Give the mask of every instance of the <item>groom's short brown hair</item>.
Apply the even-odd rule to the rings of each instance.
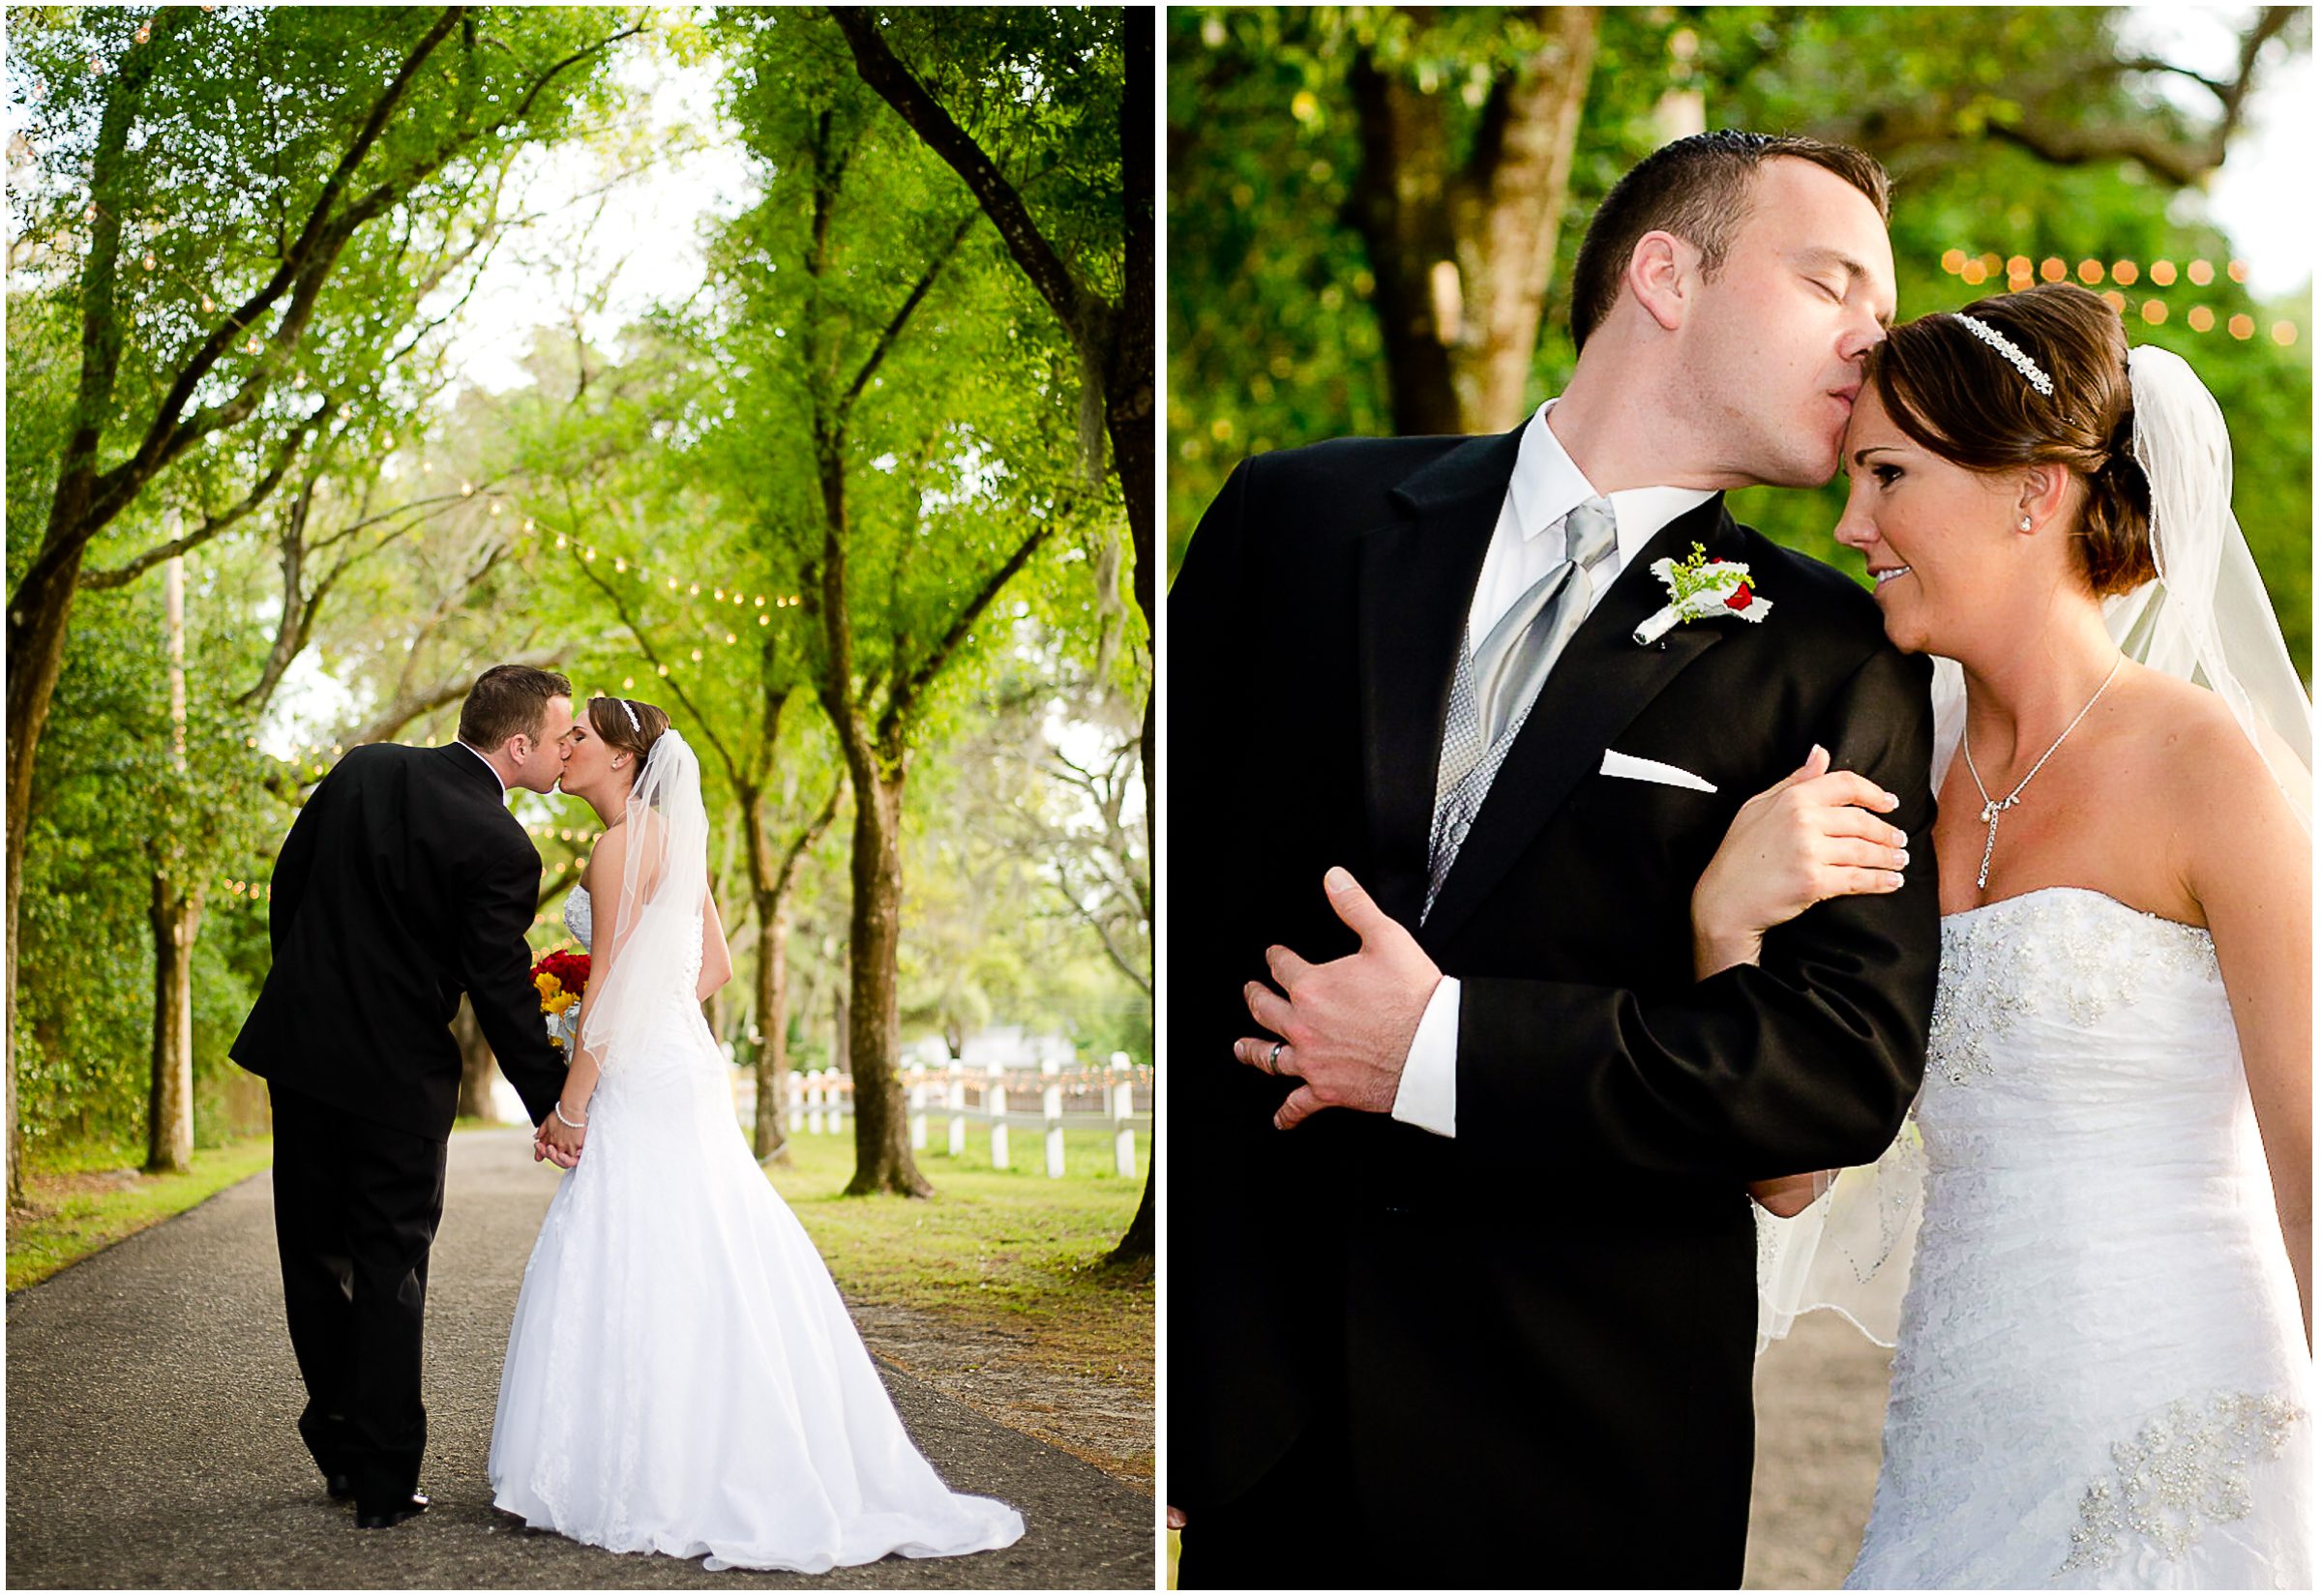
[[[563,674],[521,665],[500,665],[488,669],[471,688],[463,703],[458,733],[459,740],[486,753],[496,749],[513,736],[525,735],[542,740],[547,706],[553,697],[571,697],[572,686]]]
[[[1649,156],[1617,183],[1592,220],[1575,261],[1571,299],[1571,332],[1576,352],[1616,305],[1621,281],[1637,242],[1650,232],[1666,230],[1701,250],[1705,274],[1715,277],[1736,229],[1748,214],[1757,167],[1775,158],[1799,159],[1826,168],[1858,189],[1874,204],[1883,222],[1889,219],[1889,179],[1876,159],[1851,146],[1797,135],[1774,135],[1721,129],[1678,139]]]

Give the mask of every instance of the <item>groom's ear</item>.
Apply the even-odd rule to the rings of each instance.
[[[1668,231],[1656,230],[1644,234],[1632,249],[1624,278],[1626,289],[1662,329],[1674,332],[1682,325],[1685,304],[1698,261],[1698,251]]]

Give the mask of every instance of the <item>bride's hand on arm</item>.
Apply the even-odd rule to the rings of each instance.
[[[1907,834],[1878,816],[1895,809],[1896,798],[1860,774],[1829,771],[1829,753],[1817,745],[1800,770],[1742,804],[1696,887],[1691,904],[1697,980],[1738,964],[1757,962],[1764,933],[1822,901],[1842,895],[1890,892],[1902,886]]]
[[[2184,873],[2211,931],[2235,1023],[2282,1234],[2301,1303],[2309,1348],[2312,1341],[2312,897],[2310,838],[2248,738],[2229,724],[2175,763],[2188,783],[2173,807],[2186,852]],[[2306,773],[2285,749],[2277,760],[2304,789]]]

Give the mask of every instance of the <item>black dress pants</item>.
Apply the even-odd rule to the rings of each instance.
[[[325,1475],[349,1475],[361,1513],[388,1511],[407,1497],[416,1485],[427,1433],[421,1385],[424,1310],[429,1255],[445,1200],[446,1140],[381,1126],[286,1088],[270,1092],[274,1121],[274,1199],[288,1330],[309,1401],[299,1422],[300,1433]]]
[[[1192,1515],[1179,1536],[1178,1589],[1352,1590],[1399,1587],[1411,1582],[1404,1570],[1384,1567],[1361,1519],[1343,1420],[1332,1414],[1318,1415],[1279,1462],[1235,1501]]]

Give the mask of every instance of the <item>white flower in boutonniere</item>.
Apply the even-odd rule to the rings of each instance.
[[[1704,546],[1695,542],[1686,560],[1659,559],[1651,568],[1669,591],[1671,602],[1646,620],[1632,635],[1636,644],[1652,645],[1679,623],[1729,615],[1754,623],[1762,621],[1771,606],[1771,602],[1754,591],[1749,582],[1749,567],[1746,563],[1708,559]]]

